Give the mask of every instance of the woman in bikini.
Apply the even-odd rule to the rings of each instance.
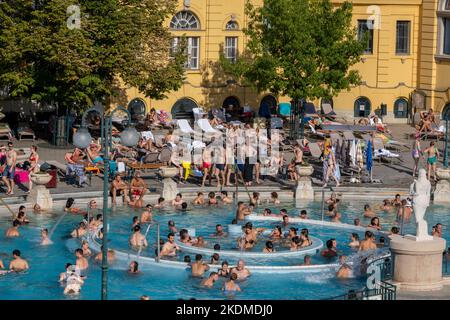
[[[324,161],[326,161],[326,172],[324,172],[324,178],[325,176],[323,188],[324,186],[325,188],[328,184],[329,179],[330,175],[331,175],[336,182],[336,187],[339,187],[340,184],[339,181],[334,173],[336,168],[336,161],[334,153],[331,147],[331,145],[327,145],[327,149],[328,153]]]
[[[436,164],[440,155],[438,150],[435,145],[435,141],[431,141],[430,144],[429,148],[425,149],[424,152],[427,156],[427,162],[428,180],[431,181],[431,172],[433,172],[433,177],[435,181],[437,181],[436,176]]]
[[[37,147],[36,145],[32,145],[30,149],[31,149],[31,153],[29,158],[30,166],[28,170],[30,174],[33,173],[35,173],[39,171],[39,167],[38,163],[39,159],[39,156],[37,152]],[[29,187],[28,192],[30,192],[32,188],[32,182],[30,178],[29,181]]]

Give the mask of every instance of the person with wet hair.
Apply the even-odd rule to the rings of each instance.
[[[12,225],[13,226],[6,230],[5,237],[9,238],[18,237],[20,236],[19,230],[19,226],[21,225],[20,221],[16,220],[14,220]]]
[[[359,236],[357,233],[352,233],[351,236],[351,242],[349,244],[350,247],[353,248],[359,248],[360,245]]]
[[[138,248],[142,246],[143,247],[147,247],[148,245],[148,243],[144,236],[145,235],[142,235],[140,231],[141,229],[140,225],[136,225],[133,230],[133,234],[131,236],[129,240],[130,245],[133,247]]]
[[[219,261],[220,257],[218,253],[214,253],[211,257],[211,261],[210,264],[214,265],[219,263]]]
[[[197,254],[195,257],[195,263],[194,261],[191,265],[191,273],[193,277],[202,277],[205,272],[209,270],[209,266],[203,261],[203,258],[201,254]]]
[[[338,253],[337,252],[337,243],[335,239],[330,239],[326,241],[326,247],[328,247],[321,252],[321,256],[328,258],[332,258],[337,257]]]
[[[376,250],[377,248],[376,244],[374,240],[375,236],[374,235],[371,231],[366,231],[365,234],[365,239],[360,242],[360,243],[359,251],[365,251],[372,250]]]
[[[241,288],[234,282],[238,279],[238,275],[234,272],[230,274],[230,276],[229,280],[225,282],[223,287],[222,290],[223,290],[225,294],[230,295],[228,294],[233,294],[236,292],[240,292],[241,290]]]
[[[139,269],[139,263],[136,261],[131,261],[130,265],[129,266],[128,273],[132,274],[136,274],[140,272]]]
[[[265,246],[263,250],[263,253],[271,253],[275,252],[274,246],[272,242],[273,241],[266,241]]]
[[[208,288],[212,288],[213,287],[215,282],[219,280],[219,276],[217,272],[211,272],[208,278],[202,281],[201,284],[203,286]]]

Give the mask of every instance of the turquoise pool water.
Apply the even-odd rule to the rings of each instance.
[[[109,299],[137,299],[143,294],[147,294],[153,299],[188,299],[194,297],[198,299],[321,299],[345,293],[350,289],[360,289],[366,281],[362,278],[341,280],[335,278],[334,272],[305,272],[293,274],[254,274],[247,280],[241,283],[242,292],[233,297],[227,297],[221,292],[222,280],[212,289],[199,288],[199,279],[191,278],[188,270],[167,269],[163,267],[144,267],[139,275],[131,275],[126,272],[128,261],[116,261],[109,269]],[[10,223],[7,217],[0,218],[0,258],[6,266],[10,263],[12,250],[19,249],[30,264],[30,270],[23,274],[8,274],[0,277],[0,299],[100,299],[101,271],[100,267],[91,258],[86,280],[79,297],[68,297],[63,294],[63,288],[58,281],[59,273],[63,272],[65,263],[76,261],[72,249],[75,245],[68,235],[81,220],[80,216],[68,215],[64,218],[52,237],[54,244],[49,246],[40,246],[40,228],[52,228],[61,213],[49,215],[35,215],[30,213],[31,224],[20,228],[21,236],[15,239],[8,239],[3,236]],[[166,211],[155,212],[154,219],[161,224],[161,237],[165,239],[168,232],[168,220],[174,220],[178,229],[185,227],[196,229],[196,234],[205,236],[209,247],[217,241],[210,236],[218,222],[226,227],[234,216],[234,206],[222,207],[197,207],[186,213]],[[110,247],[130,253],[130,260],[136,259],[136,252],[128,248],[128,238],[131,233],[132,217],[140,214],[140,212],[123,208],[118,208],[110,213]],[[330,238],[337,238],[338,249],[348,256],[352,252],[347,245],[351,231],[319,226],[306,226],[312,235],[319,238],[324,242]],[[444,237],[450,241],[448,208],[441,206],[431,206],[426,216],[430,227],[440,221],[444,226]],[[340,210],[343,222],[351,223],[355,217],[359,217],[363,225],[367,225],[370,220],[362,217],[363,202],[352,202],[341,203]],[[259,259],[246,259],[247,265],[301,265],[304,257],[294,259],[271,259],[267,261]],[[142,256],[153,257],[156,240],[156,229],[154,226],[149,233],[148,239],[150,247],[142,251]],[[379,212],[383,229],[389,230],[391,226],[396,225],[394,213]],[[311,219],[320,219],[320,203],[311,203],[305,206]],[[267,206],[276,212],[282,208],[286,208],[290,215],[297,215],[298,210],[290,202],[276,206]],[[220,243],[223,249],[232,249],[235,243],[234,239],[223,239]],[[270,222],[253,222],[255,226],[271,229],[278,223]],[[314,264],[330,263],[335,262],[315,255],[312,260]],[[414,232],[415,226],[412,222],[404,226],[407,232]],[[186,254],[181,253],[179,260]],[[305,226],[292,224],[300,228]],[[236,262],[227,258],[231,263]]]

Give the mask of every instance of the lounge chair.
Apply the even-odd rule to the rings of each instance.
[[[180,119],[178,120],[177,121],[177,125],[178,127],[183,133],[188,134],[193,134],[194,132],[194,131],[190,125],[188,121],[189,120],[184,119]]]
[[[17,128],[18,141],[19,140],[29,140],[34,141],[35,139],[35,134],[33,130],[30,127],[26,126],[21,126]]]
[[[327,118],[333,120],[335,119],[337,115],[334,111],[331,105],[332,104],[324,103],[323,103],[321,107],[322,114]]]
[[[220,133],[219,131],[213,128],[207,119],[200,119],[196,122],[197,124],[203,132],[208,133],[214,133],[212,134]]]

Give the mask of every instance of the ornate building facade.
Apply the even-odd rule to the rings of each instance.
[[[348,91],[342,92],[330,102],[337,113],[349,118],[366,116],[372,112],[382,113],[386,122],[405,122],[417,110],[433,108],[437,115],[450,110],[450,0],[353,0],[353,23],[361,36],[366,32],[370,33],[369,44],[360,62],[353,67],[358,69],[362,77],[362,83]],[[220,73],[217,62],[222,51],[228,59],[234,60],[245,48],[246,38],[242,31],[248,19],[244,12],[245,0],[179,0],[178,11],[167,23],[174,35],[173,46],[177,45],[180,36],[186,36],[188,44],[188,60],[186,64],[186,78],[181,88],[177,91],[169,93],[167,98],[159,101],[146,98],[134,88],[126,88],[130,108],[146,110],[152,108],[161,109],[171,112],[174,117],[182,116],[198,105],[206,109],[231,105],[249,106],[256,112],[263,103],[271,105],[290,101],[289,97],[279,97],[270,93],[258,94],[248,87],[241,86]],[[264,0],[252,0],[257,5],[261,5]],[[313,101],[317,107],[325,101]],[[343,0],[335,0],[337,4]]]

